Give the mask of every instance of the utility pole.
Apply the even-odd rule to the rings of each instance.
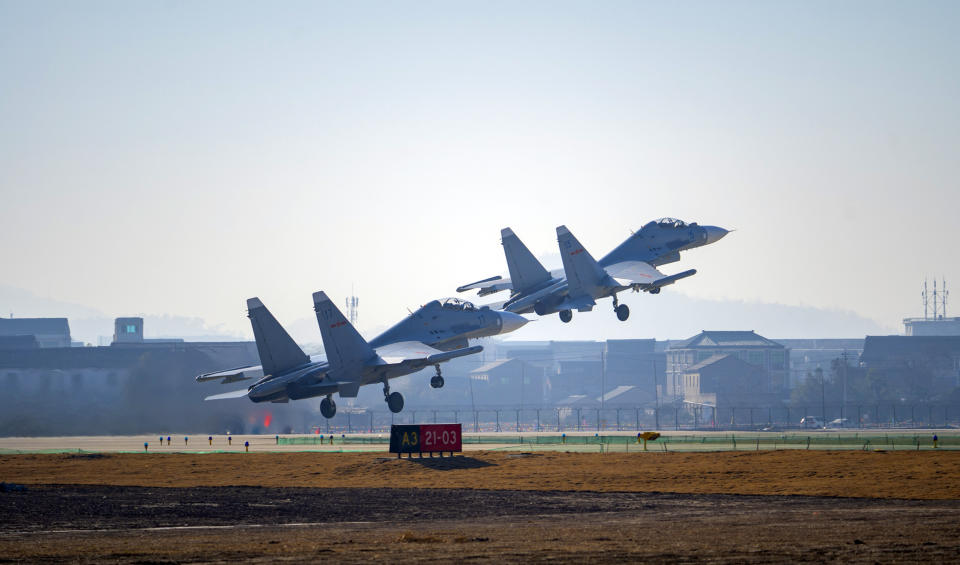
[[[658,431],[660,429],[659,422],[659,412],[660,404],[659,389],[657,373],[656,366],[656,359],[652,360],[653,370],[653,378],[655,393],[655,427]]]
[[[601,395],[600,399],[601,401],[601,405],[600,409],[602,414],[604,409],[605,399],[605,377],[606,365],[605,361],[607,341],[603,341],[601,348]]]
[[[825,387],[824,374],[822,368],[818,367],[816,371],[819,377],[820,382],[821,386],[821,414],[822,420],[821,424],[825,426],[826,422],[825,417]]]

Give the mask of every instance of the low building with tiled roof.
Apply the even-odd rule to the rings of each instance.
[[[667,351],[667,364],[665,396],[680,399],[684,397],[684,373],[692,367],[713,357],[729,355],[763,370],[767,379],[767,384],[762,392],[766,393],[781,394],[787,390],[789,374],[789,358],[787,349],[781,344],[759,335],[753,331],[705,331],[688,339],[671,344]]]

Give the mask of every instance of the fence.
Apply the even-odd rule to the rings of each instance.
[[[828,426],[847,429],[899,429],[946,428],[960,426],[960,406],[923,404],[919,405],[804,405],[765,407],[722,407],[718,410],[711,406],[683,404],[656,408],[630,407],[597,408],[593,407],[517,408],[483,408],[479,409],[447,408],[408,409],[398,415],[386,411],[340,412],[332,419],[319,421],[312,429],[317,433],[329,434],[386,432],[394,424],[461,422],[465,432],[555,432],[667,430],[727,430],[736,431],[785,430]],[[810,424],[810,417],[816,418],[817,424]],[[808,423],[801,425],[803,418]]]
[[[938,444],[934,445],[932,433],[894,433],[822,432],[810,433],[773,433],[743,434],[666,432],[656,440],[649,442],[647,450],[669,452],[726,451],[817,450],[863,450],[867,451],[888,450],[960,450],[960,433],[939,433]],[[462,439],[463,445],[486,446],[493,450],[625,452],[639,451],[643,448],[636,435],[575,434],[558,433],[515,435],[510,433],[490,434],[465,434]],[[389,434],[355,435],[338,435],[280,437],[278,443],[284,445],[385,445],[389,443]]]

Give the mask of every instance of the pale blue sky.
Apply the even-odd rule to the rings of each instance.
[[[510,225],[538,255],[554,252],[556,225],[565,224],[599,257],[647,220],[668,215],[739,230],[716,245],[690,253],[666,272],[695,267],[700,274],[668,290],[699,297],[849,309],[891,328],[920,311],[918,291],[925,274],[960,282],[956,250],[960,196],[960,3],[954,2],[383,2],[0,2],[0,266],[0,282],[119,315],[143,312],[197,316],[248,333],[243,299],[258,294],[283,320],[310,317],[310,292],[323,288],[340,302],[354,283],[368,326],[387,324],[430,298],[452,294],[456,285],[505,271],[498,229]],[[650,296],[634,296],[628,301],[638,314]]]

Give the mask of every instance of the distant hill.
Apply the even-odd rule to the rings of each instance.
[[[640,338],[685,339],[705,330],[754,330],[763,336],[783,338],[837,338],[898,333],[898,329],[884,326],[875,321],[852,312],[788,305],[700,299],[673,292],[668,287],[659,295],[621,293],[622,301],[630,306],[631,314],[627,322],[619,322],[615,316],[609,299],[601,301],[592,312],[575,312],[572,323],[564,324],[554,315],[542,318],[527,316],[535,321],[505,338],[519,340],[594,340]]]
[[[764,336],[782,338],[847,338],[900,333],[900,328],[888,327],[853,312],[809,307],[693,298],[667,288],[659,295],[621,293],[622,300],[632,309],[628,322],[620,322],[615,318],[609,299],[602,300],[592,312],[575,312],[571,324],[561,323],[556,315],[540,318],[534,315],[527,315],[533,322],[504,338],[508,340],[596,340],[637,338],[682,339],[692,336],[705,329],[722,330],[754,330]],[[0,285],[0,307],[21,317],[68,317],[74,340],[97,344],[98,337],[113,335],[113,318],[98,310],[81,305],[39,297],[22,289]],[[251,339],[250,335],[235,333],[196,317],[161,315],[145,315],[145,333],[148,338],[177,337],[192,341],[227,341]],[[289,322],[287,327],[294,339],[318,349],[319,335],[313,316]],[[363,333],[370,339],[397,320],[392,320]]]

